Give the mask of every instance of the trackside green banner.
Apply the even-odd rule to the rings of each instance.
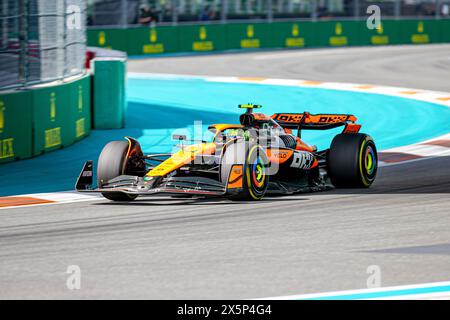
[[[193,25],[191,26],[186,26],[182,28],[178,28],[178,34],[179,52],[202,52],[219,51],[226,50],[227,47],[225,39],[225,25]]]
[[[364,26],[365,22],[361,22],[360,43],[362,45],[372,45],[376,46],[383,45],[400,44],[400,29],[398,21],[390,20],[382,20],[378,28],[370,29]]]
[[[404,20],[400,22],[400,43],[409,44],[421,44],[436,43],[440,42],[440,33],[441,21],[433,20]]]
[[[67,83],[8,93],[0,94],[0,163],[27,158],[66,146],[88,135],[91,129],[91,98],[90,85],[91,79],[90,75],[86,75],[81,78]]]
[[[22,159],[32,157],[32,95],[30,91],[20,91],[18,92],[0,94],[0,163],[8,162],[17,159]]]
[[[71,82],[70,94],[71,96],[70,100],[71,106],[71,119],[72,132],[74,135],[74,141],[79,140],[83,138],[88,135],[91,129],[91,76],[85,76],[78,81]]]
[[[128,51],[127,49],[128,54],[132,55],[161,54],[179,52],[179,44],[177,40],[179,31],[177,27],[167,26],[169,27],[147,28],[140,28],[134,29],[133,38],[126,38]]]
[[[359,30],[365,28],[366,28],[361,22],[357,21],[329,21],[325,22],[317,23],[316,28],[318,29],[317,36],[317,46],[321,47],[325,47],[327,46],[332,47],[351,46],[360,45],[360,35]]]
[[[84,76],[83,78],[72,82],[32,90],[33,102],[33,154],[36,155],[70,145],[77,140],[85,136],[89,133],[91,125],[90,112],[90,76]]]
[[[368,28],[365,20],[358,21],[344,20],[331,20],[312,22],[239,23],[192,25],[170,26],[161,26],[149,28],[109,29],[94,29],[88,30],[88,45],[104,47],[125,51],[130,55],[152,55],[181,52],[207,52],[227,50],[277,48],[329,47],[406,44],[421,44],[450,42],[450,20],[423,19],[395,20],[382,19],[380,27],[374,29]]]
[[[119,50],[128,52],[130,50],[128,41],[127,37],[131,35],[135,36],[136,30],[131,31],[131,29],[97,29],[93,30],[89,30],[87,33],[87,39],[88,45],[102,48]]]
[[[439,36],[440,40],[439,42],[443,42],[446,43],[450,42],[450,19],[448,20],[444,20],[439,22],[439,32],[440,32]]]
[[[273,43],[274,47],[285,48],[296,48],[311,47],[318,46],[318,42],[317,40],[318,36],[315,29],[315,24],[312,22],[290,22],[288,23],[277,23],[273,24]]]
[[[275,46],[273,35],[271,29],[271,25],[266,23],[255,23],[253,24],[230,24],[226,25],[226,45],[227,49],[249,49],[270,48],[274,48]]]

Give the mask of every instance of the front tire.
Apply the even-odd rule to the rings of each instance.
[[[263,148],[256,144],[249,144],[244,141],[239,141],[226,147],[224,154],[222,155],[220,173],[222,182],[227,183],[228,176],[233,165],[238,164],[243,164],[243,182],[242,191],[236,194],[230,194],[228,197],[233,200],[258,200],[262,199],[266,192],[269,183],[268,166],[268,160]]]
[[[129,143],[125,141],[111,141],[103,149],[98,159],[97,172],[97,182],[99,189],[110,180],[118,176],[123,175],[126,169],[126,159]],[[129,201],[133,200],[138,196],[134,195],[130,195],[120,192],[102,192],[102,195],[106,198],[115,201]]]
[[[374,181],[376,176],[378,164],[378,159],[376,147],[374,141],[369,135],[359,133],[357,134],[338,134],[332,141],[328,157],[328,174],[333,185],[339,188],[369,188]]]

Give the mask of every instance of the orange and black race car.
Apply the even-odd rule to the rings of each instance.
[[[171,154],[144,154],[138,141],[127,136],[126,141],[112,141],[103,148],[97,163],[97,189],[93,185],[93,161],[87,161],[76,183],[76,190],[82,192],[99,192],[106,198],[116,201],[130,201],[139,196],[148,196],[162,193],[179,196],[223,196],[236,200],[259,200],[266,194],[289,194],[322,190],[333,187],[342,188],[368,188],[373,182],[377,172],[377,156],[376,147],[372,138],[366,134],[359,133],[361,125],[355,123],[357,118],[353,115],[341,114],[278,113],[271,116],[253,112],[260,105],[247,104],[238,106],[247,110],[240,116],[240,124],[216,124],[209,127],[211,139],[197,144],[186,144],[186,136],[178,135],[172,137],[180,142],[180,150]],[[343,131],[334,137],[329,149],[318,151],[315,146],[306,144],[301,138],[302,130],[322,130],[335,128],[343,126]]]

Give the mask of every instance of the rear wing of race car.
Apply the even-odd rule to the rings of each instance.
[[[356,124],[357,119],[354,115],[348,114],[311,114],[307,112],[302,113],[277,113],[271,116],[273,120],[277,122],[282,127],[288,129],[299,129],[299,136],[302,129],[313,130],[324,130],[336,128],[336,127],[345,126],[343,132],[351,134],[354,133],[358,133],[361,126],[360,124]]]

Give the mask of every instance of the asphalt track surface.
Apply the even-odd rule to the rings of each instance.
[[[102,200],[96,201],[0,210],[0,298],[236,298],[252,298],[365,288],[369,265],[380,266],[383,286],[401,285],[450,280],[450,160],[447,156],[380,168],[377,180],[370,190],[334,190],[326,192],[265,199],[259,202],[237,203],[226,200],[188,200],[161,198],[150,200],[140,200],[127,204],[117,204]],[[130,62],[129,71],[222,75],[258,76],[382,84],[450,91],[450,46],[363,48],[271,52],[195,57],[181,57]],[[66,270],[69,265],[78,265],[81,269],[81,289],[72,291],[66,289]],[[304,67],[305,73],[293,71],[299,60]],[[262,63],[259,58],[265,55],[274,58]],[[375,69],[368,68],[372,56]]]
[[[293,50],[214,55],[207,55],[203,57],[192,56],[139,60],[131,60],[128,65],[128,72],[145,72],[218,76],[266,77],[270,78],[295,79],[301,79],[334,82],[351,82],[355,83],[385,85],[450,92],[450,45],[446,44],[438,45],[414,46],[364,47],[352,48]]]

